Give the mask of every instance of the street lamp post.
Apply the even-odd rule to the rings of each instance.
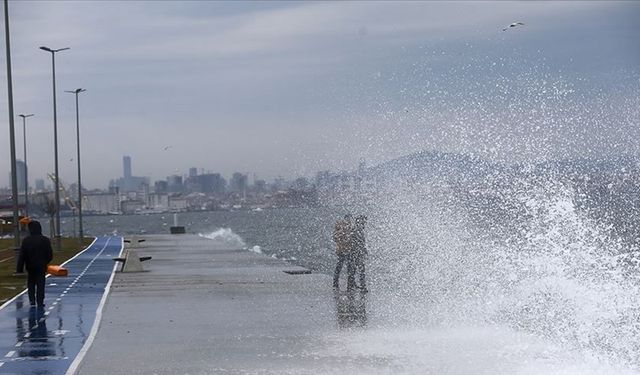
[[[55,53],[70,49],[69,47],[57,49],[52,49],[41,45],[40,49],[47,52],[50,52],[52,57],[53,91],[53,109],[54,131],[54,152],[55,174],[55,204],[56,216],[55,220],[56,232],[56,248],[59,252],[61,249],[60,214],[59,179],[58,156],[57,127],[56,91],[55,66]]]
[[[10,148],[11,170],[12,199],[13,207],[14,243],[14,250],[20,247],[20,234],[18,205],[17,173],[15,142],[14,112],[13,105],[12,72],[11,64],[10,43],[9,25],[8,4],[8,0],[4,0],[4,7],[5,38],[6,50],[6,65],[7,73],[8,103]]]
[[[21,114],[19,115],[23,120],[23,131],[24,145],[23,143],[24,151],[25,174],[25,216],[28,216],[28,171],[27,156],[26,133],[26,118],[34,116],[34,114]]]
[[[76,121],[77,143],[77,156],[78,190],[78,205],[77,203],[78,211],[79,224],[78,229],[79,241],[82,242],[83,236],[82,204],[82,195],[81,172],[80,145],[79,117],[78,94],[86,91],[85,89],[80,88],[70,91],[64,91],[70,93],[75,94],[76,110]]]

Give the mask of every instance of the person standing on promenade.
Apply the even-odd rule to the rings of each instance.
[[[31,221],[28,225],[30,235],[23,240],[21,245],[20,254],[21,259],[25,266],[28,274],[28,296],[31,307],[37,304],[38,307],[44,307],[45,287],[45,276],[48,264],[52,261],[53,256],[51,244],[49,238],[43,235],[41,226],[38,221]]]
[[[352,246],[352,227],[351,220],[352,216],[350,214],[346,214],[343,219],[337,221],[334,227],[333,238],[336,245],[336,254],[338,259],[334,273],[333,284],[334,290],[339,290],[339,277],[345,261],[347,262],[348,288],[352,288],[356,281],[353,279],[352,264],[350,257]]]
[[[368,252],[366,247],[365,238],[365,226],[367,218],[365,215],[361,215],[356,218],[352,233],[352,260],[353,264],[352,268],[353,276],[350,277],[355,280],[355,274],[357,273],[359,277],[359,287],[363,293],[368,292],[365,281],[365,264],[366,256]]]

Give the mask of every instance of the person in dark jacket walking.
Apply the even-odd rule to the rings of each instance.
[[[26,267],[28,275],[28,294],[30,305],[33,306],[37,303],[38,307],[44,307],[45,287],[45,276],[48,264],[52,261],[53,255],[50,239],[43,235],[41,226],[38,221],[31,221],[28,225],[30,235],[23,240],[20,251],[22,261]]]

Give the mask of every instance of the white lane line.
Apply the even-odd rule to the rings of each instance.
[[[5,358],[8,358],[13,357],[13,354],[14,356],[16,352],[14,351],[9,351],[5,356]]]
[[[20,341],[16,343],[15,347],[21,347],[23,343],[23,341]]]
[[[26,334],[25,332],[24,338],[29,338],[31,336],[31,332],[27,332]]]
[[[6,362],[0,362],[0,367],[2,367],[5,363]]]

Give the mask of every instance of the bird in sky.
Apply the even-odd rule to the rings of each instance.
[[[167,146],[166,145],[163,149],[164,151],[165,149],[165,151],[170,149],[171,148],[173,147],[170,145]]]
[[[521,22],[513,22],[515,23],[511,23],[508,27],[502,29],[502,31],[505,31],[509,29],[510,28],[512,28],[523,25],[525,24]]]

